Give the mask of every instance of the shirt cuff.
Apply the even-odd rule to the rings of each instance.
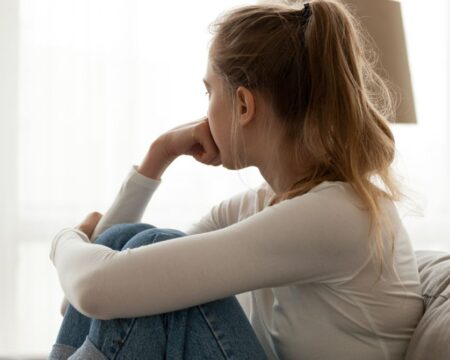
[[[129,181],[133,182],[146,188],[150,189],[154,191],[160,184],[162,180],[153,179],[146,176],[145,176],[137,171],[138,167],[137,165],[132,165],[132,167],[129,172],[126,180]]]
[[[76,234],[84,241],[88,243],[92,243],[91,242],[86,234],[80,230],[79,230],[75,228],[65,228],[61,230],[54,236],[52,243],[49,257],[54,263],[54,258],[57,245],[60,239],[65,235]]]

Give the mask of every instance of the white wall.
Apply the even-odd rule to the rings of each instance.
[[[10,348],[17,336],[16,319],[16,286],[16,265],[18,261],[17,247],[9,245],[17,240],[16,232],[17,228],[17,152],[18,98],[18,10],[18,2],[14,0],[1,0],[0,5],[0,138],[0,164],[1,168],[0,183],[0,287],[0,317],[1,321],[0,336],[0,351]]]
[[[450,144],[449,83],[449,8],[447,0],[436,0],[425,3],[413,0],[402,1],[402,6],[415,98],[418,121],[417,125],[404,125],[394,124],[392,128],[396,137],[398,153],[396,161],[400,174],[405,178],[405,182],[411,189],[410,194],[423,209],[423,217],[413,216],[404,217],[404,221],[416,249],[450,250]]]

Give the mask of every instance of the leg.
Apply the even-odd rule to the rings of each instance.
[[[55,344],[49,359],[67,359],[76,349],[82,345],[89,331],[91,323],[91,319],[80,313],[70,304],[67,307]],[[154,225],[139,223],[141,224],[118,224],[111,227],[98,236],[95,243],[110,247],[115,250],[121,250],[126,243],[134,236],[138,233],[144,230],[154,228]]]
[[[118,360],[133,359],[217,359],[266,359],[264,352],[253,330],[235,296],[226,298],[173,312],[149,316],[108,320],[92,319],[89,333],[83,344],[70,358],[71,360],[82,359]],[[151,228],[137,234],[126,243],[122,249],[133,248],[186,235],[178,230]]]
[[[101,359],[113,359],[117,360],[134,359],[222,359],[266,359],[264,352],[245,314],[235,296],[172,312],[162,314],[132,318],[108,320],[101,320],[93,319],[88,337],[86,339],[86,348],[96,348],[104,357],[97,357]],[[153,228],[141,232],[134,237],[122,249],[137,247],[187,235],[178,230]],[[80,357],[75,359],[83,359],[80,348]]]

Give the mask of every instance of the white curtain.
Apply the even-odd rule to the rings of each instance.
[[[142,0],[1,0],[0,5],[0,65],[0,105],[1,215],[0,240],[2,247],[0,268],[1,292],[0,356],[14,353],[46,355],[54,342],[62,318],[59,309],[63,294],[48,255],[52,237],[60,228],[77,224],[91,211],[106,212],[131,165],[140,163],[152,141],[163,132],[179,124],[197,119],[206,114],[207,97],[201,80],[206,70],[207,48],[210,37],[206,27],[222,10],[245,3],[241,1],[191,1],[153,2]],[[425,16],[423,3],[410,0],[403,5],[419,125],[393,125],[399,152],[397,166],[411,190],[410,194],[423,206],[424,217],[405,216],[404,220],[416,248],[450,250],[450,192],[447,185],[450,181],[450,135],[448,103],[449,94],[448,7],[446,0],[429,1],[433,16]],[[256,186],[263,180],[255,168],[233,172],[220,168],[204,166],[185,156],[175,161],[163,176],[163,182],[149,205],[143,220],[156,226],[183,229],[206,213],[214,204],[238,191]]]

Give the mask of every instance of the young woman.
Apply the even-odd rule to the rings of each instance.
[[[390,91],[373,69],[374,62],[358,22],[342,4],[334,0],[315,0],[298,8],[280,4],[250,5],[232,9],[216,21],[205,80],[210,98],[207,116],[175,128],[161,135],[154,141],[140,166],[133,165],[111,207],[104,216],[94,212],[78,227],[62,229],[54,238],[50,255],[69,303],[50,359],[367,359],[402,359],[423,309],[418,272],[413,250],[394,203],[403,196],[390,168],[395,155],[395,142],[387,121],[393,118]],[[186,233],[172,229],[161,229],[139,221],[166,168],[180,155],[189,155],[204,164],[236,169],[257,166],[265,180],[256,191],[245,191],[219,203]],[[245,314],[237,299],[236,294],[249,297],[250,307]]]

